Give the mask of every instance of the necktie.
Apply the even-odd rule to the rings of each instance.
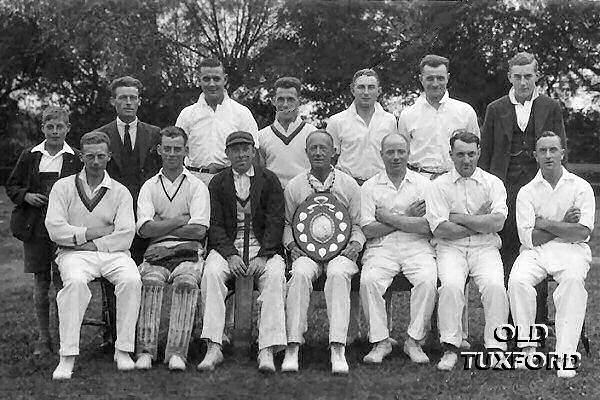
[[[131,153],[133,149],[132,148],[132,143],[130,134],[129,129],[130,125],[128,124],[126,124],[124,128],[124,147],[127,152]]]

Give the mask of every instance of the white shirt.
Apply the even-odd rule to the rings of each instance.
[[[153,220],[156,215],[164,219],[179,217],[186,214],[190,216],[188,224],[198,224],[209,228],[210,218],[210,196],[207,186],[190,172],[184,168],[181,174],[172,182],[165,176],[162,168],[157,174],[146,181],[142,186],[138,198],[137,227],[137,233],[145,223]],[[153,238],[153,241],[160,241],[169,237],[168,235],[160,238]]]
[[[249,169],[245,172],[241,174],[232,168],[233,174],[234,185],[236,190],[236,194],[240,199],[244,200],[248,198],[250,192],[251,184],[251,179],[249,179],[255,175],[254,167],[251,165]]]
[[[437,110],[427,102],[425,94],[421,95],[412,106],[405,108],[401,113],[398,123],[398,131],[410,140],[410,149],[409,164],[424,168],[430,172],[444,172],[449,171],[454,167],[449,155],[450,148],[449,140],[453,132],[458,129],[465,129],[480,137],[480,131],[475,111],[469,104],[450,98],[448,92],[446,91]]]
[[[569,172],[563,166],[562,175],[554,189],[543,177],[539,170],[535,177],[527,184],[521,188],[517,196],[516,205],[516,218],[518,234],[523,247],[533,249],[532,236],[536,217],[540,217],[555,221],[562,221],[566,212],[570,207],[574,206],[580,209],[581,214],[579,223],[593,230],[594,225],[595,201],[593,190],[589,183],[576,175]],[[536,247],[544,250],[548,250],[558,256],[560,253],[559,249],[565,249],[561,244],[568,243],[572,249],[571,243],[559,238],[555,238],[549,242]],[[578,243],[572,245],[587,247],[586,243]],[[570,250],[566,249],[568,255]],[[583,242],[588,242],[588,238]]]
[[[46,140],[35,146],[31,149],[30,153],[38,152],[42,153],[38,169],[39,173],[46,172],[56,172],[60,174],[62,169],[63,161],[63,154],[66,153],[75,154],[73,150],[67,143],[63,143],[63,147],[58,153],[53,156],[49,154],[45,147],[46,141]]]
[[[92,190],[87,181],[87,175],[84,167],[83,170],[78,174],[78,178],[81,182],[85,193],[88,198],[93,198],[102,187],[109,189],[111,189],[112,185],[112,180],[106,171],[104,171],[104,175],[102,180],[99,185],[98,185]]]
[[[385,168],[380,155],[381,141],[386,135],[398,132],[396,119],[393,114],[386,112],[379,103],[375,103],[375,111],[368,126],[357,113],[355,103],[352,103],[349,108],[329,118],[327,130],[333,137],[337,151],[340,155],[336,167],[357,179],[367,180]]]
[[[129,126],[129,133],[131,141],[132,150],[134,149],[136,140],[137,132],[138,119],[136,116],[135,120],[128,124]],[[117,129],[123,144],[125,143],[125,127],[126,123],[121,120],[117,117],[116,121],[117,125]]]
[[[515,107],[515,110],[517,119],[517,123],[522,132],[526,130],[532,109],[533,101],[539,96],[539,92],[537,87],[535,87],[532,96],[530,100],[527,100],[522,104],[517,101],[514,92],[514,88],[511,88],[508,95],[511,102]]]
[[[225,142],[228,135],[236,131],[246,131],[253,135],[257,147],[259,142],[257,136],[258,128],[256,122],[249,109],[230,98],[226,92],[222,103],[217,105],[216,110],[212,109],[206,102],[203,92],[196,103],[184,108],[178,117],[175,125],[182,128],[189,137],[188,143],[189,151],[186,164],[197,168],[206,167],[213,162],[224,167],[231,165],[225,154]]]
[[[454,168],[449,172],[444,174],[433,181],[426,192],[426,218],[433,233],[442,222],[449,221],[449,213],[457,213],[473,215],[487,202],[491,202],[491,214],[501,213],[506,219],[508,212],[506,201],[506,191],[501,179],[479,168],[468,178],[462,177]],[[501,242],[497,233],[478,233],[469,237],[453,240],[434,238],[433,244],[441,243],[456,246],[491,246],[500,248]]]
[[[361,187],[361,228],[377,221],[375,216],[377,208],[386,208],[397,214],[403,215],[410,204],[419,200],[424,200],[427,187],[431,184],[430,180],[411,170],[407,170],[403,180],[397,189],[384,170],[365,182]],[[385,236],[368,240],[364,257],[389,254],[390,257],[395,259],[398,252],[414,254],[425,251],[431,251],[431,246],[429,242],[430,236],[416,233],[410,233],[397,230]]]
[[[291,179],[300,173],[310,168],[310,164],[305,151],[306,139],[307,135],[316,129],[313,125],[306,123],[300,132],[297,133],[287,145],[275,134],[269,125],[258,132],[258,137],[259,147],[265,156],[266,168],[275,173],[279,179],[283,189]],[[297,130],[303,121],[299,116],[289,125],[287,131],[276,119],[273,124],[274,126],[284,137],[288,138]]]

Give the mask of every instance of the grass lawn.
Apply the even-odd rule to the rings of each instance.
[[[371,367],[358,362],[370,348],[363,342],[350,346],[347,352],[351,370],[347,377],[330,376],[327,347],[327,322],[322,295],[313,295],[312,316],[299,374],[289,375],[278,373],[266,376],[257,373],[255,361],[246,355],[227,351],[225,363],[214,373],[200,373],[195,368],[204,353],[198,344],[191,345],[188,371],[181,373],[170,373],[164,364],[157,364],[152,371],[142,372],[118,373],[110,355],[101,353],[97,349],[100,340],[98,328],[86,327],[82,329],[82,354],[78,358],[72,381],[56,383],[50,379],[58,360],[57,354],[42,359],[31,356],[35,337],[35,324],[32,305],[32,277],[22,273],[21,243],[11,237],[8,226],[11,205],[2,188],[0,194],[0,268],[2,275],[0,287],[0,399],[57,399],[61,398],[96,399],[147,399],[186,398],[243,399],[247,398],[268,399],[298,398],[303,399],[496,399],[549,399],[600,398],[600,366],[595,365],[600,347],[599,321],[596,317],[600,311],[600,264],[596,263],[588,274],[587,287],[589,294],[587,317],[587,331],[592,343],[592,354],[585,356],[577,377],[571,380],[559,380],[554,371],[465,371],[458,367],[452,372],[438,372],[433,364],[418,366],[411,364],[399,345],[381,367]],[[482,322],[483,314],[476,290],[472,286],[470,297],[470,340],[476,349],[482,348]],[[407,294],[396,294],[393,336],[402,343],[407,321]],[[440,357],[439,347],[435,343],[425,348],[435,363]],[[593,254],[600,257],[600,232],[596,232],[592,240]],[[91,312],[98,311],[99,290],[94,287]],[[597,222],[600,216],[597,209]]]

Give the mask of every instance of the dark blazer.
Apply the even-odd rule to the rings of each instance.
[[[261,246],[257,256],[269,257],[282,251],[282,240],[284,224],[284,203],[283,190],[279,181],[274,173],[258,166],[254,166],[255,176],[251,178],[250,200],[253,232]],[[209,249],[215,249],[225,258],[234,255],[240,255],[234,245],[237,231],[237,202],[232,169],[229,167],[213,177],[209,185],[209,189],[211,201],[211,215],[209,231]]]
[[[134,149],[139,152],[139,165],[135,166],[141,173],[141,178],[139,184],[134,187],[128,187],[136,203],[136,197],[144,182],[157,173],[161,166],[161,160],[157,152],[156,147],[160,142],[159,127],[138,121],[135,145]],[[111,143],[110,149],[112,156],[106,170],[111,178],[120,181],[122,174],[125,169],[135,167],[128,165],[123,165],[121,159],[121,152],[123,144],[117,128],[117,121],[115,120],[108,124],[94,130],[101,131],[109,135]]]
[[[487,108],[481,135],[481,154],[478,165],[483,169],[495,175],[505,181],[510,159],[510,149],[516,115],[515,108],[507,94],[489,104]],[[544,131],[550,130],[561,136],[563,144],[566,149],[566,138],[560,103],[541,93],[533,102],[532,111],[534,118],[535,132],[536,138]]]
[[[24,199],[26,193],[37,193],[46,194],[40,180],[39,169],[39,163],[41,159],[42,153],[38,152],[31,153],[33,146],[25,149],[20,156],[6,183],[6,191],[8,196],[16,206],[22,209],[34,232],[44,235],[46,231],[44,224],[44,220],[43,209],[32,206],[25,202]],[[64,153],[63,158],[63,164],[60,174],[60,178],[68,176],[77,173],[82,170],[83,166],[78,155],[77,150],[75,155]],[[19,226],[13,228],[28,230],[27,226]],[[20,232],[12,232],[17,236]]]

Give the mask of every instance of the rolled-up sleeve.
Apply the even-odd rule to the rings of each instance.
[[[435,181],[425,189],[426,212],[425,217],[430,227],[431,232],[433,233],[441,223],[449,220],[450,206],[444,190],[439,180]]]
[[[516,219],[518,235],[521,243],[526,247],[532,249],[534,248],[532,237],[532,233],[534,229],[536,216],[533,200],[531,193],[524,187],[519,190],[516,201]]]
[[[503,215],[506,220],[508,213],[508,208],[506,203],[507,195],[505,187],[501,180],[494,176],[493,175],[491,182],[489,194],[491,203],[491,214],[499,214]]]
[[[133,210],[133,200],[131,195],[126,188],[122,187],[118,189],[108,189],[111,190],[119,190],[117,206],[114,221],[114,230],[111,234],[92,240],[98,250],[104,252],[115,252],[128,250],[131,246],[135,233],[135,222]]]
[[[580,209],[580,218],[579,223],[584,226],[588,227],[591,232],[594,228],[596,207],[594,193],[592,187],[585,181],[581,183],[581,184],[576,195],[574,206]]]
[[[68,219],[68,211],[69,197],[72,195],[70,186],[75,187],[73,183],[69,181],[77,177],[68,177],[57,181],[51,190],[49,197],[48,206],[45,223],[50,239],[60,246],[64,246],[71,247],[76,245],[80,245],[86,242],[86,234],[87,228],[69,224]]]
[[[199,181],[195,189],[190,202],[190,219],[187,224],[197,224],[202,225],[208,228],[210,224],[210,195],[207,186],[201,181]]]
[[[151,195],[151,179],[145,182],[140,190],[138,197],[137,208],[137,217],[136,230],[138,234],[140,230],[145,223],[154,219],[155,214],[155,210]]]
[[[348,192],[348,197],[349,201],[348,208],[352,224],[352,230],[350,240],[358,242],[362,247],[366,241],[366,239],[362,231],[360,223],[361,221],[361,193],[360,188],[356,182],[352,178],[345,187]]]

